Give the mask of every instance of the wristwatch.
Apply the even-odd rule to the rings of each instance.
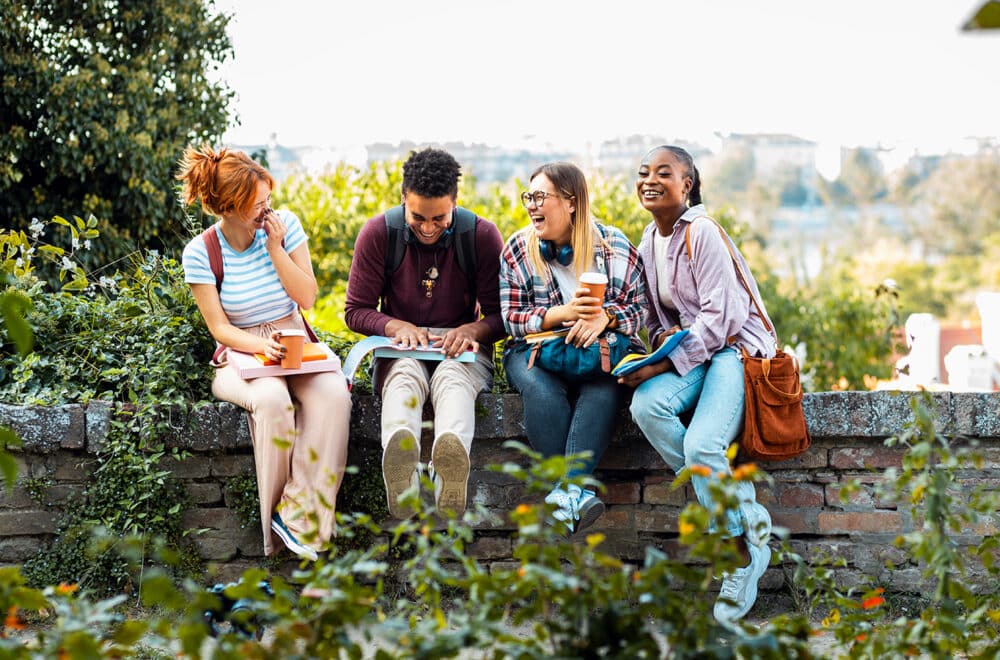
[[[605,329],[613,329],[617,328],[618,323],[618,319],[616,315],[609,309],[605,307],[604,312],[608,319],[608,323]]]

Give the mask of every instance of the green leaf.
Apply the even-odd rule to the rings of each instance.
[[[32,308],[32,304],[29,298],[19,291],[8,291],[0,295],[0,311],[9,335],[13,339],[19,354],[26,355],[31,351],[33,344],[33,334],[30,326],[25,319],[25,312]]]
[[[138,621],[125,621],[113,635],[114,642],[127,646],[134,646],[143,636],[149,627],[148,622]]]
[[[51,221],[56,224],[62,225],[67,227],[71,226],[67,220],[61,216],[55,215],[57,216],[52,217]]]

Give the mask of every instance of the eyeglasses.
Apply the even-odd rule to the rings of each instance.
[[[527,208],[533,203],[538,208],[542,207],[547,197],[565,198],[564,196],[556,193],[550,193],[542,191],[536,191],[534,192],[523,192],[520,196],[521,201],[523,206]]]

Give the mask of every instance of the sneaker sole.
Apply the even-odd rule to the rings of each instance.
[[[606,511],[606,506],[599,498],[594,497],[585,504],[578,512],[579,519],[575,529],[576,532],[579,532],[595,523]]]
[[[419,450],[416,439],[410,431],[401,428],[393,434],[383,453],[382,464],[383,477],[386,490],[387,504],[390,516],[399,519],[408,518],[414,514],[412,507],[399,504],[399,497],[412,486],[414,477],[419,461]],[[408,444],[410,448],[404,448],[404,444]]]
[[[295,554],[300,557],[314,561],[318,560],[318,553],[313,549],[303,545],[296,540],[289,530],[272,518],[271,523],[271,529],[281,540],[288,549]]]
[[[439,509],[451,511],[458,515],[462,514],[466,510],[467,489],[470,467],[470,460],[464,446],[456,435],[449,433],[444,433],[437,440],[432,449],[432,460],[435,472],[440,477],[440,488],[436,504]]]

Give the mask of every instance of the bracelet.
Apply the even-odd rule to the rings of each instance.
[[[604,311],[607,318],[608,319],[608,323],[605,329],[613,329],[617,328],[618,324],[618,319],[616,315],[609,309],[605,307]]]

